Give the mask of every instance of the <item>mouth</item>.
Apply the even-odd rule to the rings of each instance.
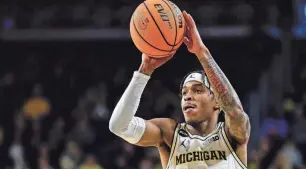
[[[188,104],[184,106],[183,109],[184,112],[187,111],[193,110],[197,107],[193,104]]]

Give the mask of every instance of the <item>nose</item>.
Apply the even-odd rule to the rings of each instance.
[[[190,92],[187,92],[184,97],[184,101],[188,101],[192,100],[192,94],[191,96]]]

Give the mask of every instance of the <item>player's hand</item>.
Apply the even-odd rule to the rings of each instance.
[[[197,54],[203,50],[207,48],[206,47],[202,41],[201,37],[197,29],[196,23],[195,22],[190,14],[189,14],[185,11],[183,11],[183,15],[186,22],[186,31],[184,39],[184,43],[187,47],[189,51],[190,52],[196,54]]]
[[[168,56],[166,56],[162,58],[154,58],[149,56],[145,54],[142,54],[142,62],[139,70],[140,72],[145,74],[150,75],[152,74],[154,70],[161,66],[168,61],[173,57],[175,53],[173,53]]]

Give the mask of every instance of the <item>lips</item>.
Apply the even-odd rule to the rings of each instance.
[[[183,110],[186,111],[191,110],[197,107],[195,106],[197,105],[191,104],[186,104],[185,106],[184,104]]]

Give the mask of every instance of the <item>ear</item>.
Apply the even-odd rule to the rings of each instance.
[[[217,100],[215,96],[213,96],[214,104],[214,109],[216,110],[220,110],[221,108],[221,106]]]

